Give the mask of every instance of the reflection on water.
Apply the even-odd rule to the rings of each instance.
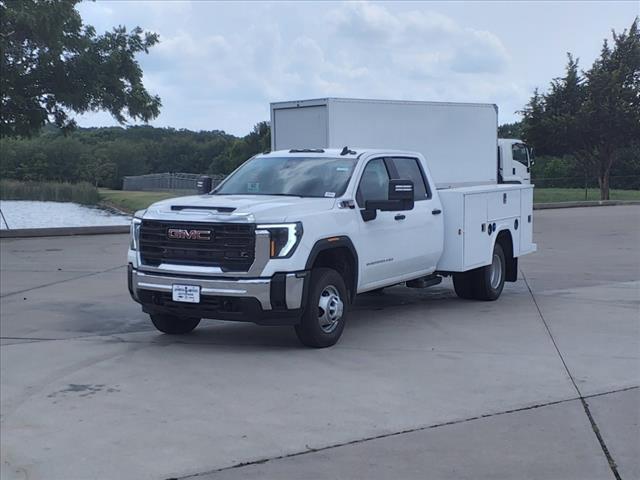
[[[127,225],[130,221],[130,216],[122,215],[97,208],[84,206],[78,204],[66,202],[26,201],[7,201],[0,201],[0,229],[40,228],[55,227],[70,227],[112,225]]]

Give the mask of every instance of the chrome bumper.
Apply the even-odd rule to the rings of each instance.
[[[253,298],[258,300],[263,310],[272,310],[272,278],[236,279],[232,280],[220,278],[214,279],[192,278],[188,276],[167,276],[155,273],[146,273],[132,268],[131,277],[132,296],[138,290],[148,290],[166,292],[171,292],[173,284],[200,285],[202,296],[221,296]],[[298,273],[289,273],[285,275],[284,289],[286,308],[292,310],[301,308],[304,289],[305,276]]]

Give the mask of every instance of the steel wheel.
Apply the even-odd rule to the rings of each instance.
[[[319,298],[318,311],[318,322],[321,329],[325,333],[331,333],[336,329],[343,314],[344,309],[344,305],[337,288],[332,285],[327,285],[323,290]]]
[[[491,288],[495,290],[500,286],[502,279],[502,270],[503,272],[502,263],[502,257],[495,252],[494,252],[491,266],[490,277],[490,284]]]

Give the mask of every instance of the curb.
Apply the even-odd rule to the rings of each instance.
[[[72,227],[46,228],[12,229],[14,230],[0,230],[0,238],[15,238],[38,237],[61,236],[88,235],[119,234],[129,233],[130,228],[129,225],[110,225],[108,226]]]
[[[625,201],[621,200],[606,200],[602,201],[589,201],[567,202],[539,203],[533,205],[534,210],[554,209],[567,208],[592,207],[609,206],[632,205],[640,205],[640,201],[634,200]]]

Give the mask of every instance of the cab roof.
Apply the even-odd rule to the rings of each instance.
[[[337,158],[359,158],[364,155],[383,154],[389,154],[418,155],[418,153],[414,152],[390,149],[373,149],[354,147],[346,147],[342,149],[331,148],[321,149],[295,149],[279,150],[260,154],[257,156],[274,157],[292,156],[299,157]]]

